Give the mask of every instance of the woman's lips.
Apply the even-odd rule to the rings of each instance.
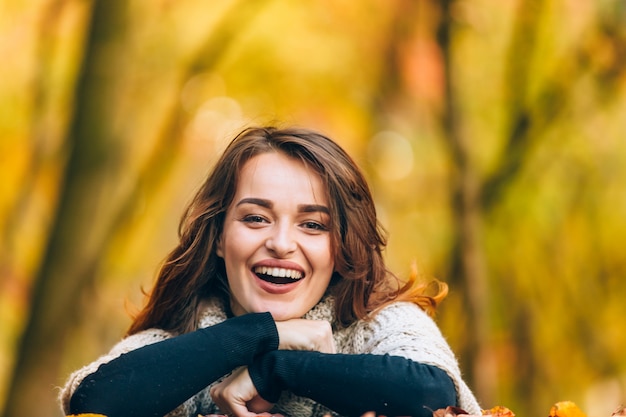
[[[252,268],[252,272],[256,276],[259,286],[266,292],[274,294],[282,294],[291,291],[304,277],[304,273],[301,269],[293,267],[298,265],[287,263],[281,263],[274,261],[267,261],[258,264]]]
[[[301,279],[303,277],[303,273],[298,270],[288,268],[265,266],[258,266],[253,269],[254,273],[262,279],[268,281],[278,283],[288,283],[297,280]]]
[[[256,283],[261,289],[267,293],[272,294],[284,294],[289,292],[296,288],[302,281],[302,279],[296,279],[276,277],[266,275],[254,274]]]

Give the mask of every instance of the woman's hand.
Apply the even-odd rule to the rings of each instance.
[[[261,398],[250,377],[247,367],[240,367],[229,376],[211,388],[210,395],[215,403],[226,415],[239,417],[270,416],[269,411],[274,405]],[[316,351],[324,353],[336,353],[331,324],[325,321],[299,319],[292,319],[275,323],[279,334],[279,349],[288,350],[301,350]]]
[[[229,376],[219,383],[213,386],[210,391],[211,397],[218,407],[228,416],[245,417],[250,417],[259,415],[270,416],[268,412],[274,405],[260,397],[249,375],[247,367],[240,367]]]
[[[335,343],[333,339],[332,330],[330,323],[326,321],[301,319],[291,319],[289,320],[276,322],[276,326],[279,334],[279,345],[278,349],[289,350],[299,350],[316,351],[324,353],[336,353]]]

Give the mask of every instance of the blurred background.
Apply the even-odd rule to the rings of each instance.
[[[320,0],[304,2],[281,0],[28,0],[1,0],[0,9],[0,408],[6,416],[62,416],[55,398],[69,373],[107,351],[123,334],[152,283],[161,260],[174,245],[183,208],[233,134],[248,125],[273,124],[312,127],[330,135],[352,154],[367,174],[390,242],[385,256],[391,268],[405,278],[416,267],[422,277],[447,281],[451,291],[435,318],[458,356],[465,376],[484,408],[503,404],[520,416],[545,416],[553,402],[572,399],[591,417],[607,416],[626,399],[626,139],[626,2],[622,0]]]

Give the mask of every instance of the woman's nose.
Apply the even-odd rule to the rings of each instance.
[[[283,224],[276,224],[266,242],[266,247],[278,257],[284,257],[295,251],[297,246],[292,229],[289,225]]]

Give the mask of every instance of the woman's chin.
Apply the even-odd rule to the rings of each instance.
[[[263,313],[270,312],[275,321],[285,321],[291,319],[295,319],[302,318],[312,306],[305,306],[300,304],[296,301],[290,300],[280,301],[282,300],[257,300],[254,302],[249,302],[245,305],[234,302],[231,298],[231,310],[235,316],[236,316],[248,313]]]
[[[294,309],[293,303],[287,303],[273,302],[271,303],[267,303],[260,307],[264,312],[270,312],[275,321],[285,321],[291,319],[301,318],[307,311],[299,311],[302,309]]]
[[[270,311],[270,312],[272,316],[275,321],[287,321],[287,320],[300,318],[303,316],[301,315],[295,315],[292,313],[284,312],[280,312]]]

